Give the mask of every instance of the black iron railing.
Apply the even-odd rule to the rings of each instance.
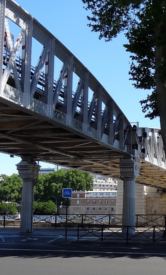
[[[127,243],[136,241],[148,242],[146,241],[153,242],[162,241],[166,239],[166,215],[136,215],[136,224],[134,227],[130,226],[126,226],[122,225],[122,215],[117,215],[113,214],[108,215],[78,214],[67,214],[69,215],[63,214],[65,215],[33,215],[33,230],[45,230],[46,235],[49,230],[59,238],[60,235],[62,239],[69,240],[71,239],[80,241],[85,239],[107,241],[123,241]],[[18,215],[7,215],[3,214],[5,215],[0,215],[0,230],[4,230],[17,229],[19,230],[20,226],[20,220]]]

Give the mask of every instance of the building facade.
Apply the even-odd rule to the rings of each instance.
[[[116,212],[116,206],[117,188],[117,184],[118,184],[117,180],[110,178],[98,177],[94,177],[93,184],[93,190],[91,191],[79,191],[73,192],[73,194],[68,211],[68,213],[73,214],[115,214]]]
[[[93,191],[80,191],[74,192],[72,197],[69,209],[69,214],[118,214],[122,215],[123,203],[123,181],[111,178],[94,177],[93,184]],[[145,186],[138,184],[136,184],[136,214],[140,214],[145,215],[147,211],[149,202],[147,202],[147,197],[145,191]]]
[[[122,214],[123,204],[123,181],[111,178],[98,176],[94,176],[93,183],[93,191],[75,191],[72,196],[68,210],[68,213],[73,214]],[[166,215],[166,192],[150,187],[146,187],[140,184],[136,184],[136,214],[146,215]],[[39,174],[45,174],[56,171],[52,168],[45,168],[40,170]],[[65,209],[60,209],[60,213],[65,213]]]

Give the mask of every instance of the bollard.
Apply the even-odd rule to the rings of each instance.
[[[153,226],[153,234],[152,239],[154,243],[156,240],[156,233],[155,226]]]
[[[104,234],[102,233],[104,233],[104,229],[102,225],[101,230],[101,240],[102,242],[104,238]]]
[[[111,215],[109,213],[109,227],[111,223]]]
[[[79,224],[78,223],[77,230],[77,239],[79,242],[80,235],[79,232],[80,234],[79,230],[80,232],[79,228]]]
[[[68,233],[68,228],[66,223],[65,225],[65,241],[67,241]]]
[[[129,226],[126,226],[126,230],[127,228],[126,233],[126,242],[128,245],[129,237]]]
[[[56,228],[57,224],[57,212],[55,215],[55,221],[54,225]]]
[[[164,216],[164,225],[163,238],[165,238],[166,236],[166,216]]]
[[[140,225],[139,224],[139,217],[140,216],[136,215],[136,226]]]
[[[3,218],[3,226],[5,229],[6,225],[6,215],[4,213]]]

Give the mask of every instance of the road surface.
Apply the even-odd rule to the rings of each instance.
[[[70,241],[66,242],[62,241],[58,241],[52,237],[32,236],[14,236],[0,235],[0,275],[80,275],[158,275],[165,275],[166,269],[166,244],[143,244],[131,244],[129,245],[117,243],[117,244],[90,241],[82,242],[76,242]]]

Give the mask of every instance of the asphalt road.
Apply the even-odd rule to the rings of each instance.
[[[16,257],[10,256],[0,257],[0,274],[3,275],[47,275],[45,274],[54,275],[134,275],[164,275],[166,268],[166,263],[165,258],[156,257],[152,257],[137,259],[133,259],[126,257],[103,257],[105,258],[88,256],[80,257],[47,256],[43,257],[27,257],[19,255]]]
[[[145,244],[132,244],[128,245],[120,243],[96,242],[87,241],[85,242],[75,242],[71,241],[67,242],[59,241],[52,237],[32,236],[14,236],[0,235],[0,275],[71,275],[145,275],[165,275],[166,269],[166,244]]]

